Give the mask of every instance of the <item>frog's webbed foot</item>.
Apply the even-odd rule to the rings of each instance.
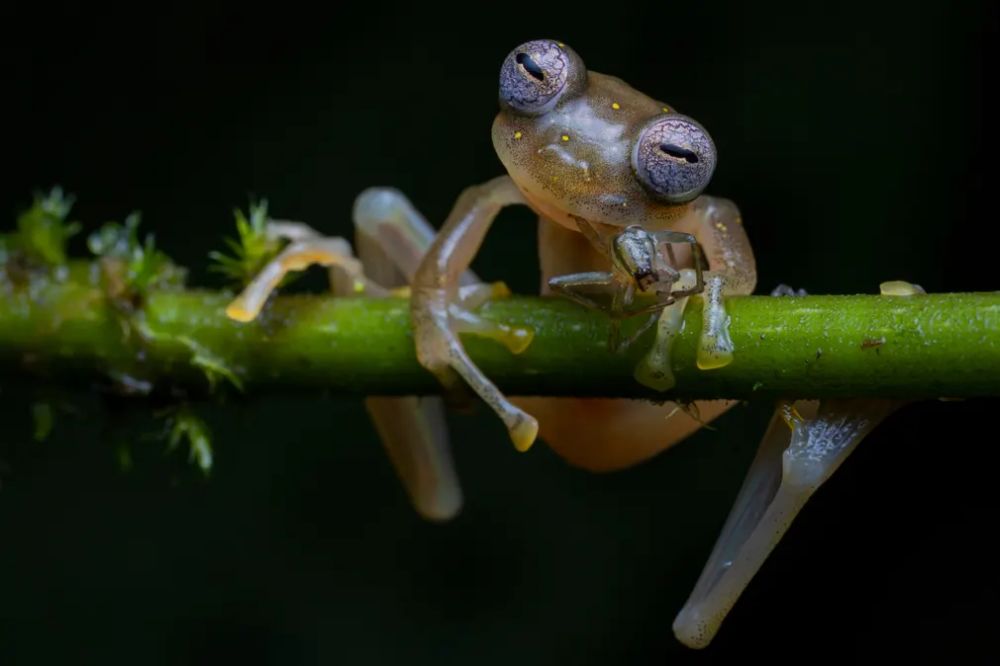
[[[459,289],[457,303],[449,305],[449,312],[453,329],[458,333],[465,333],[493,340],[505,346],[513,354],[520,354],[530,345],[535,332],[529,327],[512,326],[486,319],[473,311],[490,300],[506,298],[510,297],[510,289],[502,282],[466,285]]]
[[[693,648],[705,647],[713,638],[724,618],[808,499],[830,477],[864,437],[899,405],[897,401],[868,399],[860,400],[826,400],[817,406],[814,402],[787,403],[775,413],[735,503],[692,594],[673,624],[674,633],[681,642]]]
[[[530,331],[509,328],[483,318],[472,311],[489,294],[482,291],[470,293],[463,299],[460,281],[498,212],[504,206],[524,201],[510,177],[501,177],[463,192],[416,272],[411,300],[411,309],[418,359],[423,366],[433,373],[447,390],[460,391],[462,380],[494,410],[504,423],[517,449],[526,451],[537,436],[538,425],[535,419],[509,401],[469,358],[459,338],[459,333],[469,333],[497,340],[516,353],[530,344]]]
[[[354,257],[350,243],[343,238],[323,236],[305,224],[295,222],[269,221],[266,232],[269,237],[291,241],[274,259],[267,264],[226,308],[227,317],[244,323],[254,320],[260,313],[268,298],[288,273],[303,270],[312,265],[319,265],[331,268],[331,280],[343,284],[347,293],[380,295],[386,291],[365,276],[361,261]]]

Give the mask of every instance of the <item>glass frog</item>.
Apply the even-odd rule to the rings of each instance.
[[[677,443],[731,407],[732,401],[699,401],[690,409],[635,400],[558,397],[508,397],[501,393],[467,355],[459,335],[487,336],[517,354],[531,343],[532,331],[490,322],[475,312],[486,301],[507,294],[502,284],[483,284],[468,268],[498,212],[507,205],[527,205],[539,215],[538,236],[543,295],[555,292],[592,306],[610,302],[609,313],[619,317],[640,291],[655,297],[646,312],[658,314],[656,341],[636,371],[636,379],[661,391],[672,387],[669,350],[687,300],[698,296],[706,302],[696,362],[706,372],[733,360],[724,297],[752,293],[757,278],[753,254],[737,208],[731,201],[701,194],[716,167],[716,151],[710,135],[699,123],[614,77],[588,71],[578,54],[560,41],[536,40],[517,46],[502,63],[499,84],[500,110],[492,125],[493,145],[508,174],[462,191],[440,231],[436,232],[401,192],[385,187],[361,192],[353,208],[358,259],[345,239],[324,237],[303,225],[275,222],[269,231],[290,241],[287,247],[227,308],[228,316],[241,321],[254,320],[285,273],[312,264],[330,265],[334,293],[380,296],[408,285],[417,360],[440,380],[446,394],[470,388],[500,416],[518,450],[527,450],[538,435],[571,464],[599,472],[632,466]],[[739,497],[696,588],[673,626],[678,639],[692,647],[707,646],[727,613],[811,493],[830,476],[857,443],[895,405],[884,400],[783,404],[768,430]],[[369,397],[365,404],[417,511],[430,520],[446,520],[459,511],[463,499],[450,453],[441,397]]]

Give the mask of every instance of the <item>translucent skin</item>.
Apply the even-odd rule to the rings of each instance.
[[[670,204],[652,194],[636,177],[631,160],[639,133],[652,119],[676,112],[671,107],[636,90],[618,78],[589,71],[548,110],[530,116],[504,105],[492,124],[492,139],[496,152],[527,204],[539,214],[539,250],[542,272],[542,292],[547,294],[549,277],[591,270],[608,270],[608,262],[580,235],[574,216],[581,217],[611,233],[632,223],[650,230],[670,229],[694,234],[705,251],[711,270],[720,277],[718,294],[751,293],[757,277],[752,252],[735,207],[730,202],[703,196],[688,203]],[[733,405],[723,400],[696,404],[697,420],[672,404],[660,405],[624,400],[557,398],[516,398],[512,402],[538,418],[541,438],[572,464],[596,471],[620,469],[647,459],[700,428]],[[706,367],[725,365],[727,358],[716,363],[706,360]],[[722,312],[721,298],[713,312]],[[680,261],[687,259],[681,249]]]
[[[639,224],[649,229],[671,228],[685,213],[688,206],[666,204],[655,199],[640,183],[633,172],[631,158],[635,139],[647,121],[664,114],[669,107],[640,93],[618,78],[589,71],[583,90],[567,99],[563,98],[554,108],[540,115],[528,116],[503,107],[492,125],[492,141],[498,156],[531,207],[544,217],[576,231],[577,227],[570,214],[595,222],[618,227]]]
[[[612,260],[594,249],[602,233],[615,235],[631,224],[652,232],[693,234],[708,264],[701,296],[704,304],[697,361],[703,370],[721,367],[734,358],[723,297],[752,292],[756,278],[753,255],[735,205],[723,199],[697,195],[715,166],[714,149],[705,129],[612,77],[586,72],[581,59],[561,43],[543,39],[515,48],[500,70],[502,108],[493,125],[493,142],[509,174],[465,190],[437,234],[400,191],[374,187],[360,194],[354,208],[358,259],[344,239],[326,238],[301,224],[270,222],[268,232],[291,242],[226,310],[231,318],[246,322],[255,318],[285,273],[316,263],[330,267],[334,293],[383,296],[408,283],[417,358],[450,391],[470,387],[498,414],[519,451],[528,449],[538,434],[569,462],[593,470],[619,469],[640,462],[696,431],[732,405],[723,401],[695,403],[691,409],[626,400],[561,398],[507,398],[467,356],[458,334],[488,337],[516,354],[531,344],[532,331],[485,320],[474,311],[486,301],[508,293],[504,286],[484,284],[468,269],[499,210],[508,205],[530,205],[540,215],[538,239],[544,294],[553,276],[562,276],[561,290],[580,272],[608,272]],[[678,639],[690,647],[704,647],[802,506],[872,428],[899,405],[891,400],[830,400],[820,404],[800,402],[783,405],[767,433],[697,586],[672,626]],[[430,520],[449,520],[461,509],[462,495],[450,453],[441,399],[410,397],[370,397],[365,404],[417,511]],[[656,341],[634,373],[637,380],[660,391],[674,386],[669,347],[681,325],[687,295],[664,307],[657,323]],[[917,297],[924,292],[914,285],[894,281],[881,286],[886,297]],[[696,271],[684,269],[680,279],[697,285]],[[691,257],[677,252],[679,265]]]

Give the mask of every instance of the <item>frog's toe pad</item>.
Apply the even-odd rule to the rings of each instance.
[[[539,427],[536,419],[526,413],[522,413],[521,417],[509,428],[509,433],[512,441],[515,447],[518,451],[525,452],[531,448],[537,437]]]
[[[242,299],[236,299],[225,308],[225,313],[228,318],[237,322],[246,323],[254,320],[258,313],[246,307]]]
[[[724,367],[732,363],[734,356],[734,348],[726,329],[722,335],[702,335],[697,351],[696,360],[698,368],[702,370],[710,370]]]

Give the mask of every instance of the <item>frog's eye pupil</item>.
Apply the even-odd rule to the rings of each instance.
[[[530,76],[541,82],[545,80],[545,74],[543,70],[531,56],[522,52],[516,55],[515,60]]]
[[[698,155],[694,152],[677,145],[669,143],[661,143],[659,147],[662,152],[671,157],[679,160],[683,160],[689,164],[693,164],[699,161]]]
[[[534,40],[520,45],[508,54],[501,67],[500,75],[499,98],[502,105],[515,112],[526,115],[539,115],[552,108],[566,94],[574,94],[581,90],[586,80],[586,70],[579,56],[563,45],[552,40]]]
[[[676,113],[670,113],[652,118],[641,131],[633,148],[632,161],[633,170],[640,183],[656,197],[670,203],[682,203],[693,200],[707,185],[713,173],[716,161],[715,147],[707,131],[694,120]]]

